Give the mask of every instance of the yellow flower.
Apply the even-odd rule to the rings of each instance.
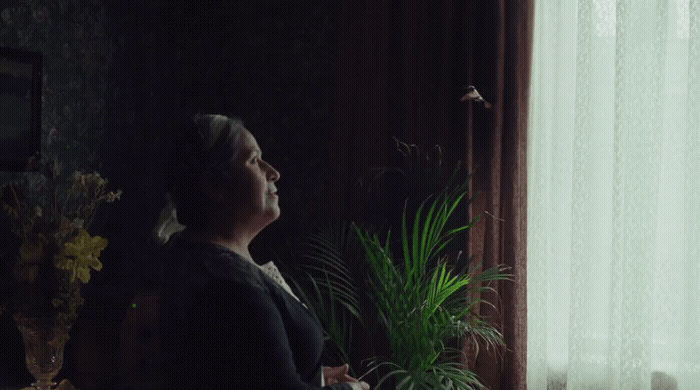
[[[119,200],[123,190],[119,189],[115,192],[111,191],[107,193],[104,197],[104,198],[107,203],[111,203],[115,201],[115,200]]]
[[[69,227],[72,229],[82,229],[84,224],[84,220],[79,218],[76,218],[71,221]]]
[[[84,193],[86,193],[90,190],[95,191],[102,188],[107,185],[107,180],[103,178],[97,173],[87,174],[79,171],[75,171],[71,177],[72,185],[73,190],[80,190]]]
[[[44,255],[44,246],[41,240],[33,239],[35,240],[24,241],[19,249],[20,259],[14,266],[14,272],[15,278],[19,281],[30,283],[35,282],[38,272],[40,263]]]
[[[86,175],[86,181],[87,181],[89,185],[96,187],[102,187],[106,186],[107,182],[107,180],[101,177],[100,174],[95,172],[95,173]]]
[[[102,263],[98,260],[100,253],[107,245],[107,239],[97,236],[91,237],[85,229],[81,229],[77,235],[63,245],[60,251],[54,258],[54,263],[57,268],[69,271],[71,271],[71,284],[76,277],[84,283],[88,282],[90,278],[90,268],[99,271],[102,267]]]

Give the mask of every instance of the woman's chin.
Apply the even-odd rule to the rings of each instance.
[[[269,223],[273,222],[278,219],[281,213],[279,206],[275,204],[274,206],[271,206],[266,214],[269,218]]]

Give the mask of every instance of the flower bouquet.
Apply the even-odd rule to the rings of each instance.
[[[107,244],[106,238],[90,235],[87,230],[93,219],[97,208],[104,202],[112,202],[120,198],[121,191],[107,191],[107,181],[97,173],[75,172],[65,180],[61,175],[61,165],[55,160],[50,162],[34,163],[37,172],[25,173],[19,181],[3,185],[0,189],[0,207],[10,223],[10,229],[18,239],[19,249],[16,255],[0,259],[10,263],[4,265],[3,276],[7,276],[6,286],[10,286],[8,293],[0,295],[0,315],[4,311],[11,311],[24,338],[27,368],[38,379],[37,386],[41,388],[51,388],[43,384],[58,373],[55,362],[62,362],[62,350],[68,338],[68,332],[77,317],[77,309],[85,302],[80,294],[81,286],[90,281],[90,270],[98,271],[103,267],[98,257]],[[46,361],[53,362],[51,367],[46,366]],[[43,381],[40,377],[49,377]]]

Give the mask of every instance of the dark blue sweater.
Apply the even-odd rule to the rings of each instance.
[[[321,388],[323,338],[321,324],[316,316],[255,266],[228,249],[214,244],[190,242],[177,238],[164,257],[163,285],[160,308],[160,334],[164,359],[166,388],[196,389],[255,389],[308,390]],[[351,390],[348,384],[334,384],[323,389]]]

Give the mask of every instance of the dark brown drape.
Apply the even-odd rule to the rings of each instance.
[[[496,293],[481,297],[495,306],[481,304],[480,313],[501,327],[507,347],[498,351],[481,349],[474,360],[472,351],[465,347],[470,357],[470,366],[490,390],[526,389],[526,215],[527,205],[526,162],[527,120],[533,13],[533,1],[489,1],[469,0],[469,59],[468,68],[469,78],[478,88],[485,99],[494,105],[490,110],[480,110],[474,107],[467,129],[466,155],[469,166],[474,172],[471,191],[481,193],[471,207],[471,216],[482,215],[482,222],[470,231],[468,253],[477,259],[482,258],[485,269],[500,264],[508,266],[513,280],[491,284]]]
[[[436,1],[344,0],[341,8],[336,96],[335,95],[332,163],[336,172],[329,211],[331,215],[350,216],[357,210],[351,200],[354,181],[367,168],[387,163],[393,149],[391,136],[424,146],[439,144],[446,147],[447,158],[465,158],[474,175],[470,191],[480,193],[470,211],[471,216],[482,215],[481,221],[469,234],[468,253],[488,267],[503,264],[509,266],[514,280],[492,284],[497,294],[482,297],[495,306],[481,305],[481,313],[502,329],[507,347],[499,351],[481,349],[478,355],[465,346],[469,365],[491,390],[526,389],[526,139],[533,5],[533,0],[440,0]],[[467,85],[475,85],[492,107],[458,101]]]

